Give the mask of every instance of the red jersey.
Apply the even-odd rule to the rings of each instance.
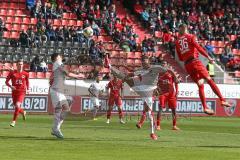
[[[208,57],[208,55],[206,51],[196,42],[196,39],[194,35],[188,34],[182,34],[184,35],[179,35],[178,39],[176,41],[176,49],[179,59],[179,60],[184,61],[194,58],[198,58],[199,57],[198,50],[203,56]]]
[[[111,89],[110,90],[110,96],[119,96],[120,94],[120,90],[123,89],[123,84],[122,80],[118,80],[116,81],[112,80],[108,83],[107,88]]]
[[[16,91],[26,91],[26,89],[29,89],[29,74],[26,72],[25,71],[19,72],[16,70],[11,72],[10,72],[8,76],[7,77],[5,82],[8,87],[13,86],[16,88]],[[11,80],[12,85],[10,85],[9,81]]]
[[[176,80],[175,81],[175,77],[168,71],[164,73],[162,72],[163,73],[159,73],[158,79],[158,83],[157,84],[161,91],[160,95],[161,94],[170,93],[175,93],[174,85]]]

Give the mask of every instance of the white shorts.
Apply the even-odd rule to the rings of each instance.
[[[64,95],[64,94],[59,92],[55,90],[50,88],[50,93],[52,104],[54,108],[61,106],[66,105],[70,107],[69,101],[72,101],[72,97]]]
[[[144,101],[142,102],[145,102],[150,110],[152,110],[153,104],[153,98],[151,97],[142,97],[140,98]]]
[[[100,106],[100,103],[99,98],[95,97],[91,97],[91,103],[93,107],[98,106]]]

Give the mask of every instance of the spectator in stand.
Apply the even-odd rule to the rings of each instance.
[[[148,20],[149,22],[149,16],[150,18],[148,11],[145,9],[141,14],[141,19],[143,23],[144,27],[148,27],[149,25]]]
[[[19,40],[21,47],[29,47],[29,37],[27,33],[23,30],[22,30],[21,34],[20,32]]]
[[[33,72],[38,72],[39,67],[40,63],[40,58],[37,54],[33,59],[30,65],[30,71]]]
[[[93,30],[93,35],[97,36],[97,38],[100,34],[101,29],[99,27],[95,22],[96,21],[92,21],[92,25],[91,26]]]
[[[40,62],[40,63],[39,67],[38,72],[40,71],[41,72],[47,72],[48,71],[48,67],[45,61],[44,62],[44,58],[42,58]]]
[[[129,42],[126,37],[127,36],[122,36],[122,40],[120,41],[120,45],[119,45],[122,50],[126,52],[130,52],[131,50],[130,46],[131,46]]]
[[[213,45],[212,46],[208,40],[205,46],[206,49],[209,55],[213,58],[216,57],[213,55],[215,55],[214,51],[215,47]]]
[[[144,52],[144,53],[148,51],[148,41],[146,36],[145,36],[143,41],[142,42],[142,52]]]
[[[55,41],[56,39],[56,35],[54,30],[52,26],[51,25],[47,25],[46,32],[46,36],[47,34],[48,41]]]
[[[127,13],[121,21],[123,26],[128,27],[128,29],[131,25],[131,21]]]
[[[233,45],[233,48],[238,49],[240,49],[240,35],[238,35],[238,37],[231,43],[233,43],[232,47]]]
[[[137,46],[136,39],[134,36],[131,36],[129,40],[130,48],[131,51],[136,51],[137,50]]]

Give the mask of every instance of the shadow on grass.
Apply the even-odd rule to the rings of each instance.
[[[43,141],[72,141],[77,142],[75,141],[88,142],[130,142],[130,141],[135,142],[137,141],[146,142],[153,141],[150,139],[131,139],[133,140],[125,139],[117,139],[119,138],[113,139],[96,139],[80,138],[69,138],[59,139],[55,137],[44,137],[28,136],[0,136],[0,139],[5,140],[26,140]],[[168,143],[172,141],[163,141],[159,140],[154,142],[159,142],[163,143],[164,142]]]
[[[233,146],[221,145],[223,146],[219,145],[221,146],[217,145],[219,146],[215,145],[210,145],[206,146],[196,146],[194,147],[207,148],[240,148],[240,146]]]

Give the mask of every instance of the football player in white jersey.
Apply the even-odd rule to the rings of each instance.
[[[59,53],[55,53],[51,55],[51,59],[53,64],[53,70],[52,75],[50,79],[50,88],[49,92],[50,92],[51,99],[54,109],[54,121],[51,134],[57,137],[58,138],[63,138],[63,135],[60,129],[63,122],[65,118],[67,113],[70,111],[70,107],[72,103],[72,97],[66,96],[64,93],[64,82],[66,77],[81,79],[85,76],[84,75],[71,73],[64,69],[64,66],[62,60],[63,60],[63,56]]]
[[[102,81],[102,77],[99,73],[96,77],[96,78],[95,82],[92,83],[88,89],[91,99],[92,106],[94,107],[93,110],[93,120],[97,120],[96,116],[97,114],[98,109],[99,111],[100,104],[99,97],[103,95],[105,88],[105,86],[101,84],[100,83],[101,79]]]
[[[151,139],[155,140],[159,137],[155,134],[155,128],[154,124],[152,108],[153,102],[153,92],[156,87],[158,74],[162,72],[164,73],[168,70],[159,65],[151,65],[148,57],[143,57],[142,62],[142,68],[134,72],[130,75],[126,75],[122,72],[120,71],[116,68],[111,66],[108,57],[105,58],[104,66],[108,68],[110,68],[112,74],[116,75],[119,78],[123,80],[140,96],[144,103],[144,110],[147,114],[149,118],[150,122],[150,135]],[[136,127],[140,128],[139,126]]]

